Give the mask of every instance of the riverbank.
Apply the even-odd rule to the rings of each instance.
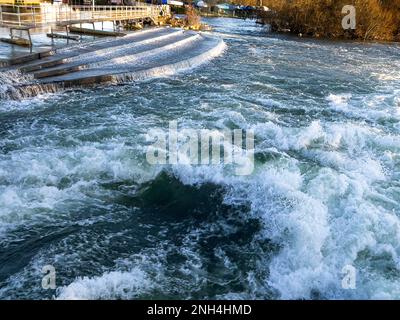
[[[319,38],[340,39],[370,40],[383,41],[400,41],[400,2],[381,2],[377,0],[360,0],[348,1],[342,0],[333,2],[326,0],[318,1],[296,0],[290,2],[282,0],[271,0],[268,6],[273,10],[268,12],[259,12],[259,19],[265,23],[270,24],[273,31],[289,33]],[[354,25],[344,29],[341,21],[351,12],[347,9],[343,12],[343,8],[351,4],[354,9],[354,17],[353,21]]]

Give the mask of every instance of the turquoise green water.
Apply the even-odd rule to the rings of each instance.
[[[21,101],[0,100],[0,298],[5,299],[47,298],[132,299],[138,298],[205,299],[400,298],[400,182],[400,46],[393,44],[372,44],[319,41],[272,35],[248,20],[210,19],[216,34],[224,39],[228,49],[223,55],[190,72],[141,82],[55,93]],[[176,120],[181,128],[234,129],[254,130],[256,138],[255,170],[252,175],[243,177],[228,174],[222,166],[149,165],[145,159],[147,133],[153,128],[167,128],[170,120]],[[43,265],[53,265],[56,270],[57,290],[44,290],[41,286]],[[342,268],[348,265],[356,268],[356,288],[348,291],[342,287]]]

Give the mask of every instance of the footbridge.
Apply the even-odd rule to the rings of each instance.
[[[77,24],[113,21],[117,22],[130,21],[149,19],[155,22],[161,17],[170,15],[170,11],[169,6],[163,5],[154,5],[139,2],[129,6],[116,6],[112,5],[104,6],[90,5],[83,6],[79,5],[53,4],[46,3],[27,5],[18,5],[2,4],[0,0],[0,26],[5,27],[33,28],[57,26],[63,26]]]

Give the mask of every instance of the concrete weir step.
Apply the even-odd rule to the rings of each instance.
[[[31,43],[28,39],[16,38],[0,38],[0,41],[3,42],[7,43],[24,47],[31,47],[32,44]]]
[[[80,38],[80,36],[68,35],[57,33],[47,33],[47,37],[51,38],[60,39],[64,39],[78,41]]]
[[[66,74],[74,72],[76,72],[83,69],[83,67],[81,66],[72,66],[70,67],[63,68],[52,70],[45,71],[47,70],[45,70],[40,72],[34,73],[34,77],[37,79],[49,77],[53,76],[57,76]]]
[[[98,30],[86,28],[74,27],[70,26],[69,31],[72,33],[84,34],[91,35],[104,36],[108,36],[123,37],[127,35],[126,33],[112,31]]]
[[[38,60],[53,56],[55,54],[56,50],[52,49],[40,49],[36,51],[31,53],[16,55],[15,57],[7,59],[2,60],[1,62],[3,66],[7,66],[20,65],[32,62],[33,61],[38,61]]]
[[[51,59],[49,59],[45,61],[42,61],[46,59],[44,59],[39,63],[31,65],[28,65],[24,67],[22,67],[19,69],[23,72],[33,72],[42,69],[52,67],[65,63],[66,59],[60,58],[56,59],[49,60]]]

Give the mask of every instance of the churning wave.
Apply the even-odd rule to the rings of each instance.
[[[221,205],[226,206],[230,216],[218,216],[212,224],[206,212],[201,212],[202,202],[193,211],[198,210],[200,227],[190,230],[180,247],[171,249],[186,258],[185,263],[194,264],[186,267],[188,274],[181,270],[190,280],[190,288],[173,286],[178,295],[194,294],[193,290],[206,278],[217,286],[222,284],[207,272],[204,264],[211,263],[198,247],[200,242],[216,236],[215,231],[222,232],[219,244],[211,245],[214,267],[223,265],[223,276],[230,272],[240,274],[239,258],[232,259],[229,245],[241,246],[242,239],[238,238],[230,244],[228,239],[237,231],[231,224],[240,223],[247,229],[246,255],[259,255],[240,282],[242,290],[206,296],[210,298],[260,298],[277,297],[285,299],[316,298],[364,298],[383,299],[397,297],[400,289],[397,281],[399,260],[400,224],[398,214],[398,187],[393,186],[389,193],[387,188],[392,175],[398,176],[399,172],[389,153],[399,153],[400,137],[387,138],[380,132],[359,125],[349,124],[344,126],[333,123],[322,125],[317,121],[307,127],[284,129],[272,123],[258,124],[254,126],[257,137],[267,144],[268,148],[258,150],[259,163],[256,174],[249,178],[228,177],[218,168],[200,168],[188,166],[174,166],[163,179],[177,179],[179,196],[156,182],[151,192],[156,192],[154,198],[148,199],[147,205],[157,205],[163,192],[167,193],[161,208],[175,213],[180,211],[173,206],[185,201],[194,192],[204,192],[210,185],[218,191]],[[164,268],[168,269],[167,248],[157,248],[141,256],[130,259],[131,269],[115,272],[107,272],[99,277],[79,279],[59,291],[59,298],[133,298],[154,292],[165,292],[170,281],[179,281],[164,272]],[[342,267],[353,264],[359,271],[358,288],[354,291],[346,291],[341,287]],[[191,210],[185,206],[180,212],[190,215]],[[207,226],[201,225],[201,220],[209,222]],[[242,211],[235,218],[234,210]],[[306,159],[312,161],[312,165],[305,164]],[[217,228],[213,223],[223,224]],[[211,209],[217,204],[206,206]],[[387,150],[383,155],[382,148]],[[153,265],[149,266],[148,258]]]
[[[398,192],[395,186],[388,188],[392,174],[398,176],[399,172],[388,152],[399,153],[399,137],[388,138],[381,132],[352,124],[345,126],[332,123],[323,125],[314,121],[310,126],[302,128],[282,128],[272,123],[259,123],[252,127],[268,147],[258,149],[256,157],[259,162],[255,175],[246,178],[226,175],[221,167],[172,166],[145,178],[137,172],[126,169],[128,159],[113,157],[123,150],[101,151],[91,147],[80,161],[81,173],[75,171],[74,175],[91,175],[87,182],[77,179],[76,184],[63,190],[58,187],[42,187],[27,199],[27,189],[20,195],[10,190],[2,194],[2,207],[11,211],[2,213],[2,220],[12,222],[14,228],[25,221],[34,226],[32,219],[50,219],[50,214],[60,202],[83,201],[93,187],[100,183],[96,177],[106,174],[126,182],[121,185],[122,200],[114,194],[111,202],[139,208],[149,221],[141,221],[145,225],[151,222],[162,225],[159,234],[147,235],[157,244],[125,258],[117,258],[117,268],[94,277],[82,277],[57,290],[60,299],[78,299],[137,298],[156,295],[219,298],[266,298],[277,297],[287,299],[312,298],[389,298],[398,296],[397,267],[399,262],[400,224],[398,216]],[[349,292],[341,288],[342,268],[346,265],[355,265],[359,271],[360,277],[357,290]],[[36,164],[42,171],[42,179],[47,176],[46,171],[55,175],[52,162],[61,161],[58,166],[62,171],[71,166],[66,161],[74,161],[76,155],[69,160],[59,158],[54,154]],[[16,217],[14,213],[27,211],[27,206],[35,206],[38,200],[40,210],[49,209],[47,216]],[[79,221],[87,227],[104,219],[108,224],[117,223],[119,216]],[[223,282],[231,284],[237,281],[237,287],[232,285],[231,292],[224,292]],[[211,282],[216,286],[214,294],[204,296]],[[26,180],[30,173],[17,172],[21,179]],[[60,171],[57,180],[71,175]],[[220,267],[221,277],[212,273]],[[108,247],[100,248],[107,256]],[[93,240],[86,239],[89,249]],[[109,238],[100,245],[112,243]],[[177,239],[169,239],[175,231]],[[79,241],[72,238],[70,245]],[[119,237],[117,232],[109,237]],[[187,231],[176,231],[185,227]]]

